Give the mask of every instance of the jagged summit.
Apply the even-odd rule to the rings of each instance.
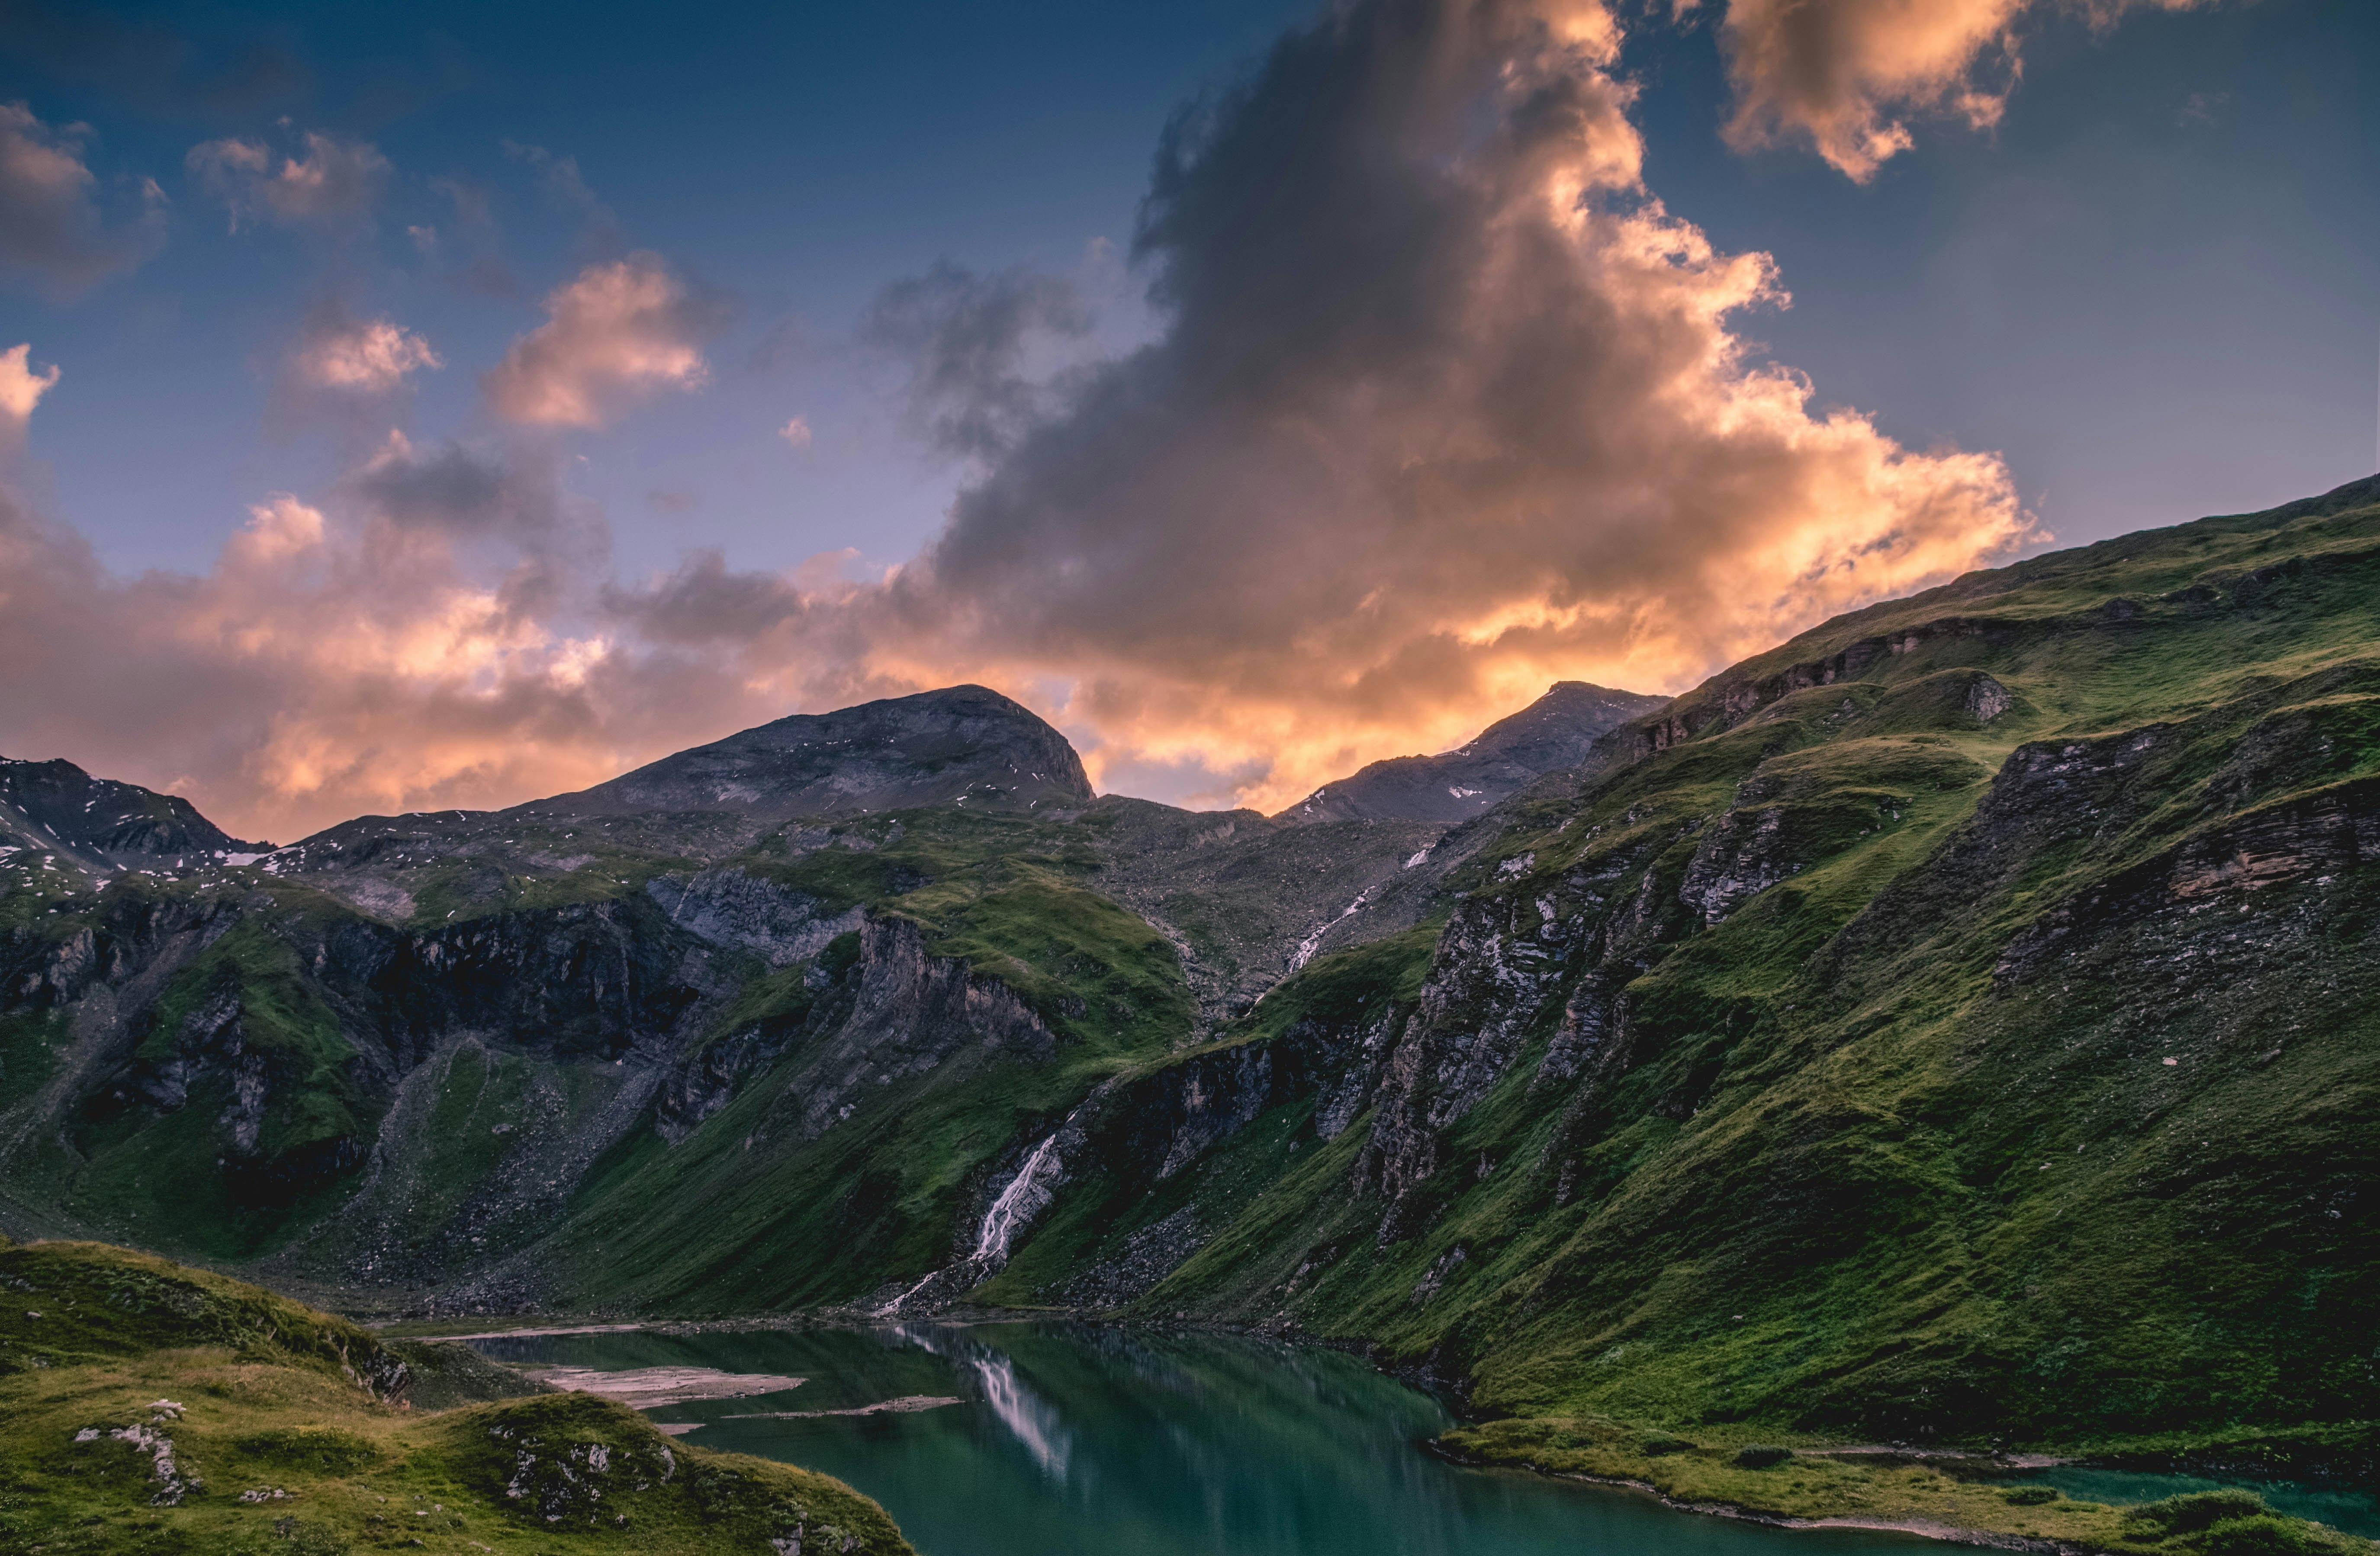
[[[71,761],[0,759],[0,849],[65,857],[85,869],[178,864],[268,847],[234,839],[206,820],[188,800],[127,783],[93,777]]]
[[[1609,688],[1581,681],[1562,681],[1526,708],[1493,724],[1466,745],[1440,755],[1393,758],[1370,764],[1349,777],[1328,784],[1280,814],[1287,821],[1400,820],[1453,825],[1478,815],[1544,773],[1579,765],[1598,737],[1621,724],[1661,709],[1670,699]]]
[[[964,685],[817,714],[794,715],[670,756],[592,788],[516,808],[540,816],[731,810],[759,819],[839,815],[958,801],[1015,807],[1086,803],[1095,796],[1077,754],[1061,733],[1022,705],[982,686]]]

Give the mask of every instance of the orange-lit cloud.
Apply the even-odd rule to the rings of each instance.
[[[7,755],[67,756],[91,769],[178,789],[239,834],[284,840],[357,813],[495,803],[594,782],[654,748],[684,744],[774,711],[709,668],[686,675],[664,651],[616,655],[599,631],[563,625],[586,566],[570,503],[535,457],[455,448],[424,450],[395,437],[320,501],[277,493],[255,504],[206,573],[110,577],[84,543],[0,490],[0,742]]]
[[[353,320],[333,310],[317,316],[289,360],[290,374],[303,386],[368,395],[383,394],[399,386],[415,370],[442,368],[443,361],[423,337],[386,319]]]
[[[2131,9],[2190,10],[2214,0],[1727,0],[1721,31],[1738,103],[1726,133],[1739,150],[1785,140],[1806,140],[1825,161],[1856,181],[1866,182],[1888,159],[1914,144],[1911,119],[1949,116],[1978,131],[1998,125],[2022,71],[2020,24],[2033,13],[2064,11],[2106,28]]]
[[[0,351],[0,457],[9,456],[24,444],[30,417],[41,399],[57,383],[62,371],[55,363],[38,373],[31,368],[30,342]]]
[[[1137,248],[1172,319],[1161,340],[1064,386],[1062,409],[1012,427],[1007,373],[981,372],[998,450],[934,547],[890,578],[831,603],[730,576],[689,573],[654,592],[679,633],[716,626],[712,644],[805,704],[967,676],[1018,689],[1085,736],[1095,770],[1209,774],[1204,797],[1276,806],[1374,757],[1450,746],[1562,676],[1672,689],[1822,616],[1949,577],[2006,553],[2033,534],[1997,456],[1904,449],[1855,412],[1813,415],[1805,380],[1750,357],[1735,321],[1784,300],[1766,255],[1723,253],[1645,189],[1630,88],[1611,74],[1619,35],[1599,6],[1475,4],[1352,6],[1282,42],[1254,78],[1178,122],[1161,152]],[[1002,336],[959,309],[945,322],[977,362],[1011,361]],[[975,426],[956,387],[933,407],[937,425]]]
[[[599,428],[635,404],[660,392],[699,388],[709,377],[702,344],[718,324],[718,308],[692,292],[655,254],[639,253],[613,262],[590,265],[545,299],[549,322],[516,341],[502,362],[483,377],[482,385],[492,408],[507,420],[528,425]]]
[[[303,135],[303,156],[276,155],[263,142],[227,138],[195,145],[186,156],[186,166],[201,185],[225,203],[235,231],[243,217],[351,233],[368,221],[393,168],[370,143],[344,140],[318,131]]]
[[[1249,77],[1178,117],[1163,141],[1135,248],[1166,327],[1127,357],[1035,375],[1036,343],[1080,344],[1078,311],[1062,287],[944,267],[889,288],[870,318],[875,345],[909,353],[914,422],[978,470],[931,547],[889,571],[836,553],[785,574],[736,572],[714,553],[628,586],[611,579],[601,518],[573,498],[547,444],[423,448],[394,434],[329,492],[262,502],[207,576],[110,579],[72,536],[0,514],[0,751],[74,759],[137,781],[176,779],[231,826],[277,836],[362,811],[507,803],[574,786],[767,717],[972,679],[1006,688],[1074,734],[1102,783],[1175,799],[1277,807],[1374,758],[1447,748],[1566,676],[1670,691],[1822,617],[1997,560],[2035,534],[1995,455],[1902,447],[1855,410],[1813,411],[1811,384],[1749,348],[1740,322],[1786,299],[1767,255],[1723,252],[1648,190],[1612,13],[1585,0],[1371,0],[1287,35]],[[519,423],[594,426],[643,395],[701,382],[704,315],[660,260],[639,256],[582,272],[485,382],[491,406]]]

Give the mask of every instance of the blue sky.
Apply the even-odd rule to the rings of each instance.
[[[1749,607],[1740,631],[1686,644],[1579,636],[1578,614],[1620,552],[1583,546],[1543,596],[1415,608],[1405,635],[1281,633],[1282,663],[1322,655],[1344,721],[1293,760],[1271,753],[1318,717],[1282,665],[1149,678],[1155,654],[1222,663],[1262,630],[1141,642],[1032,579],[1113,541],[1155,499],[1121,485],[1073,495],[1051,460],[1099,458],[1100,402],[1195,354],[1185,322],[1232,316],[1145,295],[1162,273],[1229,274],[1230,242],[1211,235],[1134,252],[1164,128],[1203,92],[1224,91],[1199,166],[1220,180],[1232,124],[1296,88],[1277,40],[1356,37],[1311,5],[810,6],[9,6],[0,34],[0,96],[82,160],[102,233],[139,261],[81,286],[19,264],[0,294],[0,344],[56,371],[6,479],[49,543],[88,542],[119,606],[136,578],[200,579],[284,492],[366,537],[358,484],[398,429],[419,464],[448,444],[551,494],[540,541],[447,527],[455,577],[528,589],[513,544],[572,553],[532,625],[438,672],[487,718],[524,663],[579,700],[533,716],[573,728],[570,760],[511,766],[475,748],[391,789],[269,754],[301,699],[353,698],[309,671],[192,670],[189,695],[249,708],[247,733],[137,744],[125,711],[86,728],[55,686],[0,671],[0,750],[125,764],[287,827],[370,803],[502,801],[663,748],[699,728],[966,674],[995,680],[1061,721],[1111,785],[1195,803],[1275,802],[1342,762],[1460,738],[1558,673],[1675,686],[1857,592]],[[1642,175],[1614,200],[1655,200],[1725,255],[1767,253],[1791,302],[1727,312],[1728,339],[1808,377],[1810,423],[1848,407],[1909,456],[1998,454],[2024,532],[2001,503],[1947,566],[2289,499],[2372,471],[2380,449],[2380,9],[2346,0],[1949,0],[2012,29],[1961,69],[2001,95],[1992,128],[1876,87],[1912,142],[1862,180],[1828,163],[1790,116],[1765,145],[1724,129],[1760,88],[1746,42],[1775,0],[1707,0],[1674,25],[1667,6],[1617,5],[1618,53],[1577,64],[1641,138]],[[670,276],[701,371],[627,396],[589,427],[528,427],[500,412],[481,379],[545,322],[556,289],[638,254]],[[1059,298],[992,347],[1014,427],[990,444],[934,437],[919,335],[886,326],[883,298],[938,265],[968,278],[967,306]],[[825,574],[863,584],[938,553],[941,594],[867,603],[868,626],[788,603],[735,642],[656,626],[702,563],[752,600],[844,547]],[[369,201],[337,219],[280,219],[193,148],[236,141],[279,167],[314,135],[385,163]],[[384,395],[315,392],[289,366],[323,322],[401,327],[438,359]],[[646,678],[599,694],[552,666],[596,645]],[[1596,605],[1607,618],[1684,606],[1641,578]],[[700,661],[716,681],[680,720],[646,713]],[[1014,543],[1024,562],[958,588],[953,561]],[[1768,587],[1706,545],[1701,589]],[[917,649],[922,622],[978,620],[965,646]],[[1451,12],[1459,0],[1378,0],[1347,15]],[[1583,497],[1572,525],[1619,524],[1621,497]],[[1327,572],[1338,530],[1293,553]],[[1214,503],[1291,503],[1220,482]],[[1031,625],[994,642],[979,623],[1004,613]],[[1402,134],[1376,106],[1346,133]],[[1453,662],[1497,631],[1505,659]],[[1570,488],[1538,471],[1532,512]],[[934,552],[944,532],[1003,539]]]
[[[536,298],[567,277],[586,250],[583,213],[550,195],[507,143],[573,158],[628,247],[662,249],[734,301],[711,392],[655,411],[589,455],[583,486],[611,511],[625,565],[665,565],[690,541],[723,542],[738,562],[772,566],[845,544],[893,560],[913,551],[938,521],[957,474],[889,426],[884,404],[897,375],[848,346],[852,322],[881,285],[949,257],[983,268],[1083,269],[1095,243],[1126,244],[1159,129],[1178,102],[1267,43],[1293,10],[1280,5],[1160,7],[892,6],[694,7],[659,26],[649,10],[571,6],[125,9],[114,20],[190,39],[182,82],[194,88],[261,47],[285,54],[308,79],[236,108],[182,103],[163,113],[139,84],[87,79],[22,55],[6,62],[0,97],[27,101],[44,120],[92,124],[101,176],[156,176],[176,201],[167,249],[138,272],[63,306],[21,294],[0,300],[0,334],[67,368],[41,418],[59,508],[119,567],[202,566],[263,490],[304,490],[340,460],[321,428],[295,432],[272,416],[272,367],[307,304],[338,293],[401,317],[438,346],[449,368],[420,378],[415,426],[460,432],[475,412],[474,375],[537,319]],[[373,234],[337,249],[298,234],[227,230],[224,213],[182,176],[188,146],[226,133],[273,140],[282,116],[379,146],[396,172]],[[493,298],[425,271],[406,228],[455,224],[441,178],[484,188],[502,228],[497,246],[519,295]],[[1109,331],[1135,334],[1140,313],[1119,269],[1106,282]],[[795,414],[827,435],[798,458],[773,433]],[[799,343],[770,371],[749,360],[779,333]],[[653,491],[696,501],[678,513],[647,501]],[[127,423],[141,428],[141,453],[126,457]]]

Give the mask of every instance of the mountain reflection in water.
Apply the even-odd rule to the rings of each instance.
[[[780,1459],[842,1477],[883,1503],[925,1556],[1938,1556],[1942,1548],[1913,1537],[1853,1530],[1790,1531],[1673,1512],[1643,1496],[1512,1473],[1460,1469],[1428,1456],[1418,1443],[1453,1423],[1439,1402],[1341,1354],[1243,1337],[1158,1334],[1075,1325],[913,1323],[866,1330],[572,1335],[480,1343],[499,1359],[605,1369],[674,1365],[804,1377],[802,1409],[849,1408],[902,1396],[962,1394],[965,1404],[911,1412],[795,1418],[728,1418],[752,1407],[736,1400],[694,1401],[652,1411],[657,1421],[705,1423],[683,1441]]]

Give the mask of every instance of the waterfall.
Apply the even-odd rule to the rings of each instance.
[[[1042,1181],[1062,1166],[1054,1153],[1058,1136],[1055,1132],[1036,1146],[1019,1171],[991,1204],[982,1222],[971,1263],[987,1267],[1005,1260],[1013,1234],[1050,1202],[1052,1196]]]
[[[1379,888],[1376,885],[1362,892],[1335,918],[1328,921],[1300,943],[1291,965],[1291,971],[1301,969],[1318,952],[1324,939],[1338,923],[1364,907],[1375,891]]]
[[[910,1300],[938,1282],[952,1286],[953,1295],[999,1270],[1007,1261],[1013,1238],[1050,1203],[1063,1165],[1057,1143],[1072,1115],[1057,1130],[1038,1143],[994,1199],[980,1222],[976,1246],[966,1257],[954,1265],[935,1269],[873,1313],[878,1318],[896,1317]]]

